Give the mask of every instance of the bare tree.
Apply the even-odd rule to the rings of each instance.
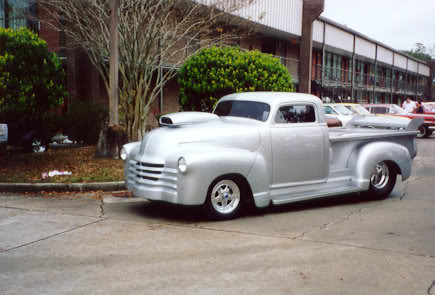
[[[119,0],[118,23],[119,38],[120,110],[126,125],[129,141],[140,140],[144,134],[151,105],[159,95],[160,91],[176,74],[176,70],[183,61],[201,47],[229,41],[240,37],[240,31],[247,32],[242,19],[231,15],[245,6],[251,4],[252,0]],[[90,59],[101,75],[108,93],[110,93],[109,76],[110,5],[108,0],[38,0],[49,10],[56,13],[50,23],[60,29],[64,30],[69,37],[85,49]]]

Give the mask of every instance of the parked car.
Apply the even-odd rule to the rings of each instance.
[[[33,128],[29,127],[25,128],[18,124],[12,123],[6,124],[0,124],[0,126],[7,126],[6,129],[6,138],[1,145],[2,145],[4,150],[7,145],[14,146],[19,146],[23,148],[27,152],[33,152],[35,153],[40,152],[44,152],[48,149],[49,143],[49,139],[44,134],[41,130],[35,127]],[[1,132],[1,127],[0,128],[0,134]],[[0,143],[2,141],[0,138]]]
[[[419,137],[427,138],[431,135],[435,128],[435,115],[421,114],[416,114],[407,112],[406,110],[395,104],[368,104],[363,106],[372,113],[378,115],[402,117],[412,119],[416,118],[420,118],[424,120],[424,121],[418,129],[419,131]]]
[[[331,117],[325,116],[326,118],[326,122],[328,127],[331,128],[338,127],[342,127],[342,122],[339,120],[335,118]]]
[[[343,105],[338,103],[326,103],[328,104],[324,104],[324,111],[326,116],[329,117],[335,118],[341,121],[342,125],[345,126],[353,117],[354,115],[355,114]]]
[[[368,110],[361,105],[360,104],[350,103],[342,103],[340,104],[344,106],[349,110],[355,115],[359,115],[374,116]]]
[[[6,149],[8,140],[8,128],[7,124],[0,124],[0,151],[4,151]]]
[[[204,205],[210,214],[220,219],[233,218],[241,208],[251,202],[258,207],[266,207],[271,203],[275,205],[354,192],[367,192],[374,197],[384,197],[389,195],[395,185],[397,174],[402,175],[402,180],[406,180],[411,174],[412,160],[417,154],[416,130],[422,121],[418,119],[410,121],[402,131],[382,129],[365,129],[355,127],[370,124],[368,117],[356,117],[348,123],[348,127],[328,129],[325,120],[324,106],[318,98],[309,94],[268,92],[253,92],[228,95],[220,99],[213,113],[185,112],[165,115],[160,118],[161,127],[147,133],[142,141],[124,145],[120,156],[125,162],[125,180],[127,189],[135,195],[153,201],[162,201],[186,205]]]
[[[435,115],[435,102],[424,102],[423,104],[422,102],[424,113],[427,114]]]

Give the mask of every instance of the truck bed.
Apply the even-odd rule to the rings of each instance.
[[[344,128],[335,128],[333,129],[329,129],[329,136],[331,143],[343,141],[359,140],[385,138],[397,137],[406,136],[414,136],[418,133],[415,131],[403,131],[383,129],[363,128],[350,128],[352,129]]]

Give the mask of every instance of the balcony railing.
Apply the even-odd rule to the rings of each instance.
[[[382,76],[378,76],[371,74],[367,74],[355,71],[355,72],[319,65],[314,65],[312,71],[312,79],[325,87],[335,87],[350,88],[352,84],[352,77],[354,81],[353,85],[355,89],[371,90],[375,89],[380,92],[392,92],[405,95],[423,95],[428,91],[428,87],[425,86],[423,82],[409,82],[401,80],[393,79]]]

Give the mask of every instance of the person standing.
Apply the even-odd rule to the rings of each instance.
[[[415,112],[414,111],[417,107],[416,103],[409,98],[411,97],[407,97],[406,101],[402,104],[402,107],[409,113]]]
[[[422,102],[420,101],[418,101],[416,106],[415,113],[419,114],[423,114],[424,113],[424,109],[422,105]]]

